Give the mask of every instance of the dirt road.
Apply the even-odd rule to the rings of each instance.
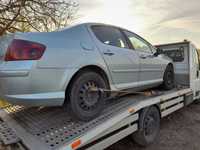
[[[200,103],[198,104],[193,104],[188,107],[181,110],[171,115],[166,118],[162,119],[161,124],[161,130],[160,134],[159,139],[156,140],[154,144],[151,145],[146,148],[142,148],[138,146],[131,141],[129,137],[124,139],[107,149],[108,150],[200,150]]]

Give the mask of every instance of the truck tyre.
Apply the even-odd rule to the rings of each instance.
[[[174,70],[172,65],[168,65],[166,68],[163,79],[163,87],[165,90],[169,90],[173,88],[174,88]]]
[[[99,115],[103,109],[104,107],[104,102],[106,97],[104,93],[102,93],[91,91],[91,88],[101,88],[105,89],[108,88],[106,83],[102,76],[97,73],[89,71],[86,72],[83,72],[78,74],[73,81],[73,82],[70,87],[69,93],[67,93],[69,97],[69,103],[67,104],[69,108],[68,107],[69,111],[73,118],[83,121],[88,121],[93,119]]]
[[[141,112],[139,116],[139,127],[138,131],[137,131],[131,135],[132,138],[138,145],[143,146],[148,146],[148,145],[153,143],[158,136],[159,135],[160,127],[160,114],[158,109],[154,106],[146,108],[144,108]]]

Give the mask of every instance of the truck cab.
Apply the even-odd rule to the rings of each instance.
[[[200,71],[199,54],[197,49],[193,43],[188,41],[183,41],[185,42],[174,43],[166,44],[156,45],[156,47],[163,50],[164,55],[166,55],[172,59],[174,64],[175,74],[175,78],[176,86],[185,86],[190,87],[193,91],[194,100],[195,99],[199,99],[200,97]]]

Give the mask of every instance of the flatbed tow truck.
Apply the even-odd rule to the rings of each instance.
[[[131,94],[116,99],[112,99],[106,102],[106,107],[100,116],[92,121],[86,122],[76,121],[65,111],[61,108],[25,108],[21,106],[10,106],[0,110],[0,138],[3,143],[13,149],[47,150],[51,149],[62,150],[87,149],[92,150],[98,150],[106,148],[127,136],[140,137],[135,139],[136,142],[143,145],[148,145],[148,138],[146,136],[147,131],[154,140],[158,134],[153,134],[160,128],[151,126],[155,124],[159,124],[160,119],[188,105],[194,101],[200,99],[200,72],[198,52],[194,45],[191,42],[185,41],[184,42],[159,45],[156,47],[163,49],[164,53],[173,59],[174,63],[176,87],[172,90],[166,91],[158,88],[153,90],[153,92],[148,91],[141,94]],[[155,114],[151,113],[147,113],[150,108],[156,109],[159,113],[160,118],[152,120],[151,116]]]

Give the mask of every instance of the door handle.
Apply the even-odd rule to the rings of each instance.
[[[148,57],[144,55],[143,55],[138,56],[142,59],[146,59]]]
[[[104,56],[105,55],[111,56],[115,54],[109,50],[105,50],[107,51],[103,52]]]
[[[152,55],[140,55],[139,57],[142,59],[150,58],[154,58],[154,56]]]

